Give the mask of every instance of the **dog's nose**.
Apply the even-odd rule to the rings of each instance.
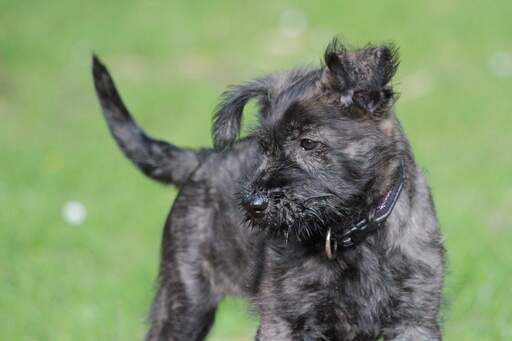
[[[246,210],[253,216],[257,217],[261,217],[264,213],[267,207],[269,202],[267,197],[263,194],[259,193],[256,193],[251,195],[247,198],[245,199],[243,204]]]

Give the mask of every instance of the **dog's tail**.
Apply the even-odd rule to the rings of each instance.
[[[171,184],[178,186],[182,185],[199,165],[204,152],[200,152],[178,147],[169,143],[155,139],[147,135],[136,123],[123,102],[107,69],[97,57],[93,55],[92,71],[97,95],[104,115],[112,135],[123,152],[145,175],[162,183]]]

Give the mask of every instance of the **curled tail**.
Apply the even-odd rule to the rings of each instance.
[[[123,152],[145,175],[160,182],[179,186],[183,184],[199,165],[205,153],[178,147],[164,141],[157,140],[147,135],[136,123],[123,102],[107,69],[95,55],[93,61],[92,71],[97,95],[104,115],[112,135]]]

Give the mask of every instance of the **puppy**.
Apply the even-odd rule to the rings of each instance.
[[[440,340],[439,315],[443,284],[444,250],[431,194],[424,176],[416,164],[410,145],[393,110],[397,96],[391,84],[398,65],[397,50],[392,46],[369,46],[349,50],[334,40],[326,49],[323,65],[312,69],[298,69],[266,76],[231,88],[225,92],[214,116],[213,131],[214,149],[193,150],[179,147],[150,137],[137,125],[122,101],[106,68],[97,58],[93,57],[93,75],[99,100],[112,135],[126,156],[147,176],[161,182],[178,186],[180,190],[164,227],[158,288],[151,311],[147,340],[204,340],[213,322],[217,305],[227,295],[247,297],[261,319],[256,340]],[[246,138],[239,138],[243,108],[250,99],[259,105],[259,124]]]

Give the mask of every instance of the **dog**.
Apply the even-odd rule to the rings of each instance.
[[[180,190],[165,224],[162,242],[158,287],[149,318],[150,326],[145,340],[203,340],[213,324],[217,305],[226,296],[246,297],[260,318],[255,340],[441,340],[440,317],[444,269],[444,247],[430,190],[424,176],[416,163],[409,143],[395,114],[394,105],[398,97],[391,84],[399,63],[397,48],[388,44],[349,49],[335,39],[327,46],[322,65],[316,68],[299,68],[262,77],[230,88],[224,93],[215,113],[212,128],[214,147],[197,150],[182,148],[147,135],[136,123],[123,102],[107,69],[97,57],[93,55],[93,75],[97,94],[110,131],[122,151],[146,176],[163,183],[176,185]],[[244,107],[251,99],[257,102],[259,124],[244,138],[239,137]]]

